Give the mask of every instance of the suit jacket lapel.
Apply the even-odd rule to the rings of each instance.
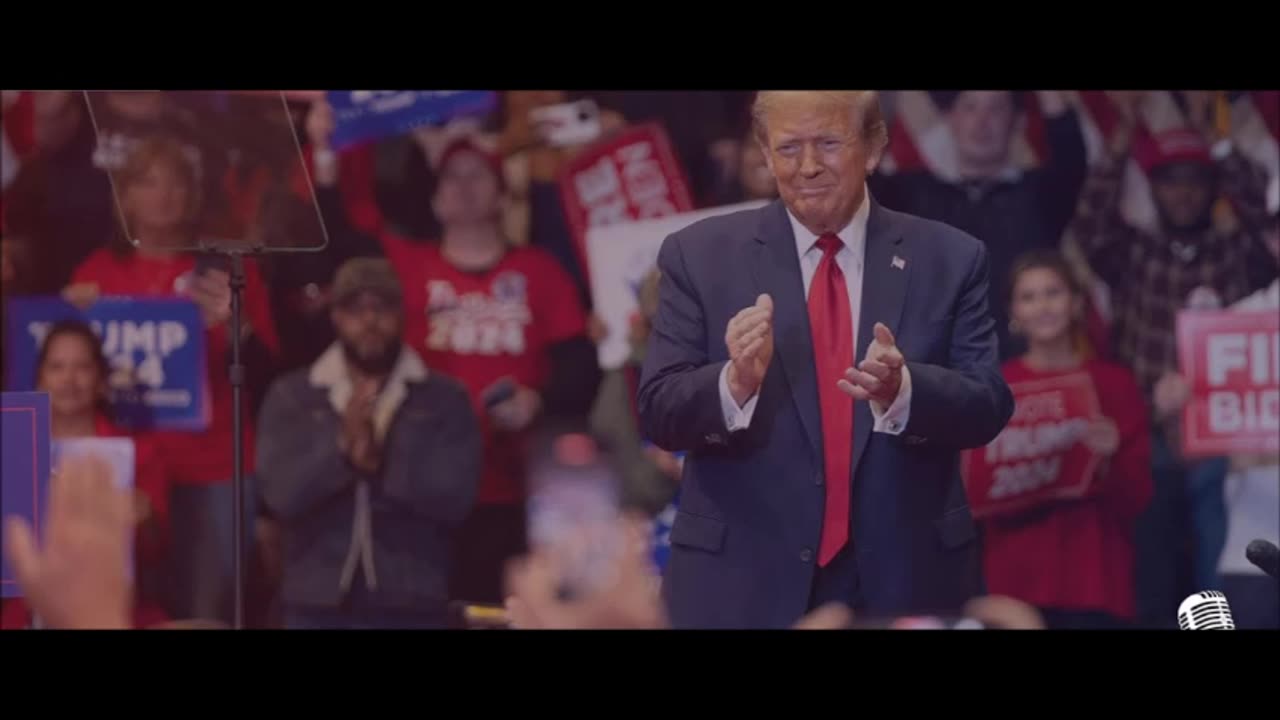
[[[793,234],[784,204],[779,200],[762,210],[763,216],[759,228],[752,267],[756,282],[761,292],[770,294],[774,303],[774,362],[780,365],[815,458],[822,458],[822,436],[814,360],[804,286]]]
[[[884,323],[895,335],[898,331],[911,268],[906,245],[900,232],[884,209],[872,197],[868,222],[864,258],[862,292],[857,343],[855,350],[857,359],[860,363],[874,338],[874,326],[877,322]],[[868,402],[855,403],[854,444],[854,472],[861,462],[874,422]]]

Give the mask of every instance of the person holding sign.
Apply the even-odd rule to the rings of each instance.
[[[64,321],[51,327],[41,348],[37,365],[38,389],[50,394],[51,434],[55,443],[76,438],[103,437],[131,437],[134,445],[133,511],[135,520],[134,563],[136,583],[134,620],[137,626],[145,626],[166,620],[168,616],[163,607],[166,550],[169,529],[167,468],[152,439],[144,434],[132,434],[112,425],[103,407],[109,368],[98,337],[91,328],[79,321]],[[7,602],[0,628],[25,627],[29,620],[25,605]]]
[[[1039,608],[1049,628],[1113,628],[1132,622],[1135,616],[1132,537],[1136,520],[1152,493],[1147,413],[1133,374],[1121,366],[1096,359],[1084,359],[1075,341],[1084,312],[1084,296],[1065,260],[1048,250],[1025,255],[1013,263],[1009,294],[1010,329],[1027,341],[1028,352],[1005,363],[1002,369],[1018,403],[1010,426],[990,445],[966,455],[965,470],[971,505],[982,522],[985,578],[990,592],[1023,600]]]
[[[92,255],[76,271],[63,297],[82,307],[104,296],[185,296],[198,305],[206,323],[208,390],[211,413],[208,429],[202,432],[159,432],[156,441],[172,473],[171,505],[173,516],[173,576],[176,586],[175,612],[181,617],[230,618],[232,593],[232,397],[228,372],[230,341],[227,322],[230,316],[229,273],[182,250],[198,246],[201,212],[200,172],[181,141],[155,135],[137,143],[113,174],[125,233]],[[279,345],[261,274],[252,260],[245,261],[245,353],[246,363],[259,365],[279,355]],[[244,417],[244,452],[246,477],[254,472],[253,418]]]
[[[1139,523],[1136,540],[1140,610],[1144,624],[1173,626],[1179,602],[1189,593],[1211,587],[1225,519],[1217,498],[1227,467],[1224,458],[1187,458],[1182,451],[1176,403],[1170,402],[1171,374],[1177,372],[1176,318],[1183,309],[1221,309],[1268,285],[1276,276],[1276,267],[1261,240],[1268,220],[1265,205],[1265,172],[1238,149],[1213,111],[1212,92],[1182,92],[1188,108],[1184,123],[1172,124],[1159,117],[1157,99],[1137,90],[1112,93],[1119,116],[1109,133],[1107,150],[1087,175],[1076,214],[1068,229],[1095,274],[1109,286],[1112,294],[1115,357],[1133,371],[1150,409],[1155,490],[1152,501]],[[1132,160],[1148,175],[1157,223],[1151,228],[1130,223],[1121,210],[1127,168]],[[1182,558],[1180,538],[1188,534],[1196,535],[1194,558]],[[1234,218],[1225,219],[1215,208],[1229,208]],[[1187,564],[1192,567],[1191,582],[1184,582]],[[1198,519],[1187,518],[1188,506]]]
[[[1236,452],[1230,458],[1230,472],[1222,483],[1200,483],[1193,521],[1206,525],[1216,519],[1220,535],[1212,545],[1197,554],[1208,567],[1203,573],[1216,575],[1208,587],[1222,590],[1230,601],[1237,627],[1244,629],[1280,628],[1280,596],[1275,583],[1246,559],[1246,547],[1254,538],[1280,543],[1280,454],[1264,450],[1257,452]],[[1184,411],[1192,398],[1192,382],[1181,372],[1170,372],[1157,385],[1156,402],[1170,417]],[[1233,304],[1228,312],[1268,314],[1273,321],[1280,309],[1280,280],[1279,276],[1271,285]],[[1273,179],[1267,200],[1272,223],[1266,234],[1267,247],[1280,263],[1280,179]],[[1237,368],[1236,373],[1251,374],[1253,368]],[[1269,359],[1264,353],[1260,359],[1265,363]]]

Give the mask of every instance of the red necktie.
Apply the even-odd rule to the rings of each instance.
[[[818,238],[817,245],[824,252],[809,289],[808,307],[817,375],[824,453],[825,505],[818,559],[819,566],[825,566],[847,544],[850,528],[850,501],[852,460],[853,398],[840,390],[837,385],[845,370],[853,364],[852,320],[845,278],[835,258],[843,243],[837,236],[828,234]]]

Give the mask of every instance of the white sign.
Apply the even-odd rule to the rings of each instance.
[[[703,219],[764,206],[768,201],[757,201],[632,222],[590,228],[585,236],[595,314],[599,316],[606,329],[605,335],[599,345],[599,362],[605,370],[620,368],[630,356],[629,329],[632,316],[638,311],[638,294],[645,278],[655,266],[660,247],[667,236]]]

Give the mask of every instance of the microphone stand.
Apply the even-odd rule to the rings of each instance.
[[[231,296],[230,338],[231,360],[228,371],[232,394],[233,422],[232,458],[233,462],[233,562],[234,590],[233,629],[244,629],[245,599],[244,537],[245,533],[244,501],[246,494],[243,466],[243,451],[242,389],[245,377],[245,367],[241,361],[243,292],[246,286],[244,259],[246,254],[261,254],[263,247],[231,248],[204,246],[201,252],[228,257],[230,261],[229,284]]]

